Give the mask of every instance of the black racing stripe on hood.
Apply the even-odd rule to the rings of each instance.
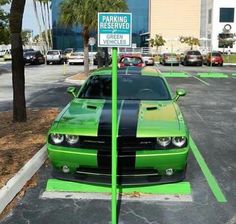
[[[118,135],[121,137],[123,136],[136,137],[137,128],[138,122],[138,117],[140,104],[140,100],[125,100],[122,108],[119,126],[119,131]]]
[[[110,100],[106,100],[103,107],[102,112],[100,116],[100,119],[98,127],[98,137],[101,136],[110,136],[111,138],[112,132],[112,101]],[[119,116],[119,112],[121,108],[121,101],[118,101],[117,104],[117,112],[118,110],[117,116]]]

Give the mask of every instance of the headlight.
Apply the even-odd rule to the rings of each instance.
[[[171,142],[171,138],[169,137],[161,137],[157,138],[158,145],[159,144],[164,147],[168,146]]]
[[[182,147],[186,142],[186,137],[173,137],[172,139],[172,143],[176,146],[178,147]]]
[[[76,144],[79,140],[79,136],[73,135],[66,135],[66,139],[67,143],[71,145]]]
[[[59,144],[63,142],[64,140],[64,135],[60,134],[51,134],[50,136],[52,140],[55,144]]]

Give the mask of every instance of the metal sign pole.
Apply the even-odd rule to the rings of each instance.
[[[113,46],[112,53],[112,203],[111,207],[112,207],[111,211],[112,215],[112,224],[116,224],[117,222],[117,48]]]

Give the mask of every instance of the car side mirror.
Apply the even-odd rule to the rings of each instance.
[[[186,95],[186,91],[183,89],[177,89],[176,91],[176,95],[174,99],[174,101],[176,101],[181,97],[185,96]]]
[[[77,93],[78,91],[76,87],[68,87],[67,89],[67,93],[68,93],[74,97],[75,99],[77,97]]]

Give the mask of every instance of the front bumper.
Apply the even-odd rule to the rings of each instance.
[[[146,185],[159,184],[179,182],[185,179],[185,174],[186,170],[185,169],[181,171],[176,172],[171,176],[159,175],[156,170],[150,170],[145,170],[127,171],[119,172],[118,170],[117,177],[117,184],[123,186]],[[106,185],[111,185],[111,181],[112,177],[111,172],[106,170],[102,170],[85,168],[83,169],[79,169],[74,173],[66,174],[58,170],[54,169],[53,168],[52,175],[54,178],[68,181],[86,183]]]
[[[182,149],[160,150],[138,150],[134,153],[131,154],[127,153],[118,154],[118,183],[124,185],[136,185],[168,183],[182,181],[185,176],[185,169],[187,162],[187,158],[189,149],[187,147]],[[111,184],[111,154],[102,155],[98,150],[74,148],[70,148],[48,144],[48,150],[49,158],[52,163],[54,169],[53,174],[54,177],[60,179],[90,183]],[[70,173],[62,173],[62,166],[66,166],[70,169]],[[175,172],[170,176],[166,176],[166,170],[171,169]]]

